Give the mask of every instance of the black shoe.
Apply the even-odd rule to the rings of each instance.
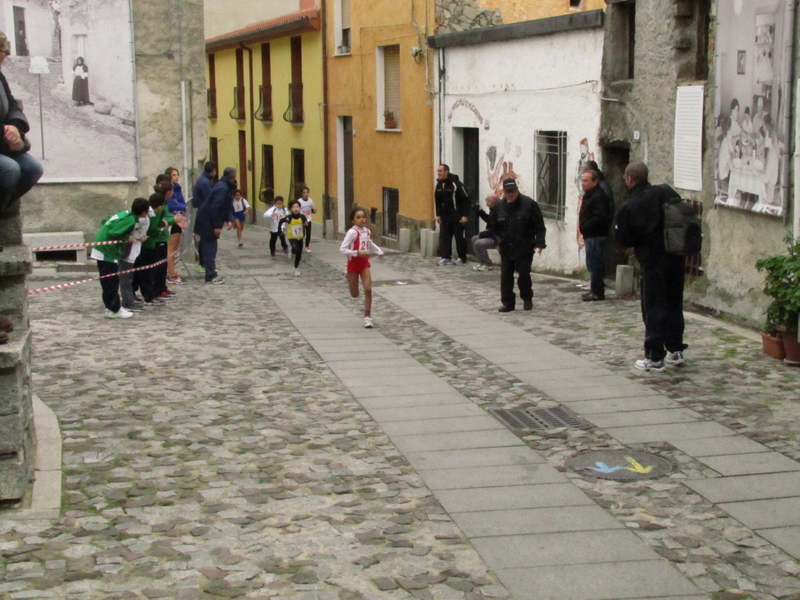
[[[528,311],[532,310],[533,306],[532,300],[525,300],[523,304],[523,310]]]
[[[506,305],[502,305],[498,310],[498,312],[504,313],[511,312],[515,310],[514,307],[510,307]]]
[[[601,301],[605,300],[604,296],[602,297],[597,295],[593,293],[590,293],[583,296],[582,297],[583,301],[588,302]]]

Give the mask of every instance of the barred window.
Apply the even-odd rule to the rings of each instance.
[[[544,217],[557,220],[564,220],[565,215],[567,146],[567,133],[556,131],[537,131],[535,135],[535,162],[534,169],[536,177],[536,200],[539,205]]]

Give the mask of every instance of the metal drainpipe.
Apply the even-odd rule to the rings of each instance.
[[[794,154],[794,209],[792,213],[794,220],[792,230],[796,240],[800,235],[800,190],[798,190],[797,178],[800,171],[800,158],[797,154],[798,150],[798,140],[794,140],[794,147],[784,154],[782,162],[782,186],[785,191],[788,204],[788,196],[790,180],[789,175],[790,155]],[[800,92],[800,81],[797,86],[793,86],[795,73],[794,69],[795,53],[794,38],[798,31],[797,14],[796,5],[798,0],[792,0],[789,4],[789,20],[791,24],[791,30],[788,54],[788,66],[786,72],[786,87],[787,93],[795,87],[793,101],[795,109],[800,101],[797,92]],[[792,132],[792,117],[794,112],[790,105],[786,111],[786,133],[787,144],[793,140],[792,133],[798,136],[798,131]],[[789,212],[787,209],[787,216],[784,221],[788,218]]]
[[[250,139],[251,171],[251,201],[251,207],[250,224],[256,224],[256,217],[255,202],[257,201],[254,195],[256,191],[255,172],[256,174],[255,163],[255,143],[254,136],[255,128],[253,87],[254,83],[253,68],[253,52],[251,48],[240,42],[240,47],[248,53],[249,79],[249,102],[250,110],[248,117],[250,124]]]
[[[336,220],[331,217],[329,210],[330,206],[329,179],[329,155],[330,151],[328,135],[328,120],[329,116],[328,101],[327,60],[327,35],[325,2],[321,2],[320,19],[322,26],[322,62],[323,70],[322,74],[323,80],[323,158],[324,192],[326,201],[323,204],[323,230],[326,236],[332,239],[336,229]],[[332,232],[326,232],[325,227],[329,220],[334,223]]]

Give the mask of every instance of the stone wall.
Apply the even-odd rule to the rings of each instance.
[[[436,33],[440,34],[463,31],[503,24],[503,18],[499,10],[486,9],[480,6],[477,0],[437,0],[435,16],[437,25]]]

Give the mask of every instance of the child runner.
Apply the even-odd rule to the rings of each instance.
[[[269,245],[271,257],[275,257],[276,253],[276,243],[278,238],[280,239],[284,254],[288,254],[288,247],[284,233],[280,229],[280,222],[287,215],[287,211],[284,205],[284,198],[281,196],[275,196],[274,203],[264,214],[264,218],[270,219],[270,240]]]
[[[304,230],[307,222],[305,216],[300,213],[300,202],[294,199],[290,204],[290,214],[283,218],[280,222],[280,230],[285,232],[291,246],[291,252],[295,255],[294,264],[294,276],[300,276],[299,266],[303,250]]]
[[[243,247],[242,235],[245,219],[249,211],[250,206],[247,200],[243,196],[241,191],[237,189],[234,193],[233,201],[234,221],[233,221],[237,232],[238,246]]]
[[[371,317],[371,309],[372,297],[370,264],[369,257],[371,253],[376,253],[381,259],[384,253],[378,246],[371,241],[371,232],[366,226],[367,219],[365,209],[356,207],[351,210],[350,219],[353,225],[348,231],[340,247],[340,251],[348,256],[347,267],[347,276],[351,296],[356,299],[359,294],[358,280],[360,276],[364,291],[365,305],[364,328],[373,328]]]
[[[118,261],[126,251],[126,244],[116,244],[93,247],[90,257],[96,260],[99,274],[105,311],[104,317],[114,319],[120,318],[125,319],[132,317],[133,313],[121,307],[119,291]],[[130,211],[122,211],[110,217],[104,222],[95,239],[96,242],[112,241],[125,242],[132,242],[131,233],[140,219],[147,216],[149,208],[148,201],[142,198],[138,198],[133,201]]]
[[[306,228],[306,239],[305,248],[307,252],[311,252],[310,244],[311,240],[312,214],[317,213],[313,199],[309,198],[310,189],[306,186],[304,186],[301,191],[301,197],[298,201],[300,204],[300,211],[306,218],[307,223]]]

